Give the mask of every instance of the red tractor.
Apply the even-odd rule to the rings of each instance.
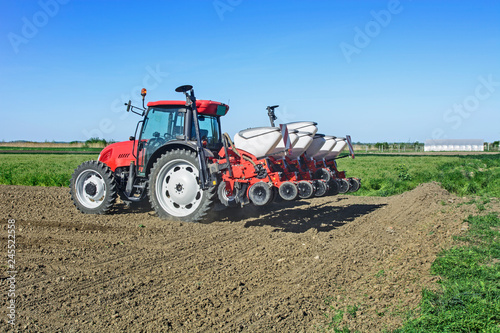
[[[208,100],[196,100],[192,86],[186,85],[175,89],[185,95],[186,101],[166,100],[148,103],[144,108],[145,88],[141,93],[143,101],[143,108],[132,106],[130,100],[127,104],[127,110],[144,117],[137,125],[135,135],[127,141],[112,144],[103,149],[97,161],[87,161],[76,168],[71,178],[70,191],[75,205],[82,213],[103,214],[111,209],[118,195],[126,203],[141,202],[149,198],[149,202],[160,218],[165,219],[196,222],[201,220],[213,209],[215,202],[227,206],[243,205],[251,202],[258,206],[282,199],[287,200],[359,190],[360,180],[356,178],[345,178],[345,173],[337,171],[335,160],[340,152],[331,155],[332,149],[337,141],[351,143],[343,139],[316,135],[315,123],[303,122],[288,124],[290,137],[286,137],[286,146],[280,129],[274,126],[274,107],[268,107],[273,126],[243,130],[237,134],[234,143],[226,133],[221,134],[220,118],[228,112],[229,107],[225,104]],[[291,137],[299,136],[311,139],[309,143],[301,144],[290,142]],[[322,146],[328,146],[320,154],[311,150],[315,141],[318,152]],[[329,154],[334,158],[324,159]]]

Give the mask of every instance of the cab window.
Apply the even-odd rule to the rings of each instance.
[[[221,139],[219,128],[219,117],[208,116],[202,115],[198,115],[198,120],[202,142],[205,146],[206,141],[206,148],[213,150],[220,149],[221,143],[220,145]],[[194,123],[192,126],[191,134],[192,140],[196,140]]]

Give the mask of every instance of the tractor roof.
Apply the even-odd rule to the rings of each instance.
[[[229,106],[222,103],[209,100],[197,100],[196,102],[197,110],[199,114],[219,116],[223,116],[228,113]],[[147,105],[148,107],[161,106],[185,106],[187,101],[177,100],[162,100],[160,101],[152,102],[148,102]]]

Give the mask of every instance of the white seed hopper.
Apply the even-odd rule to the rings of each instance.
[[[325,143],[325,135],[323,134],[315,134],[312,142],[305,152],[307,157],[311,157],[315,155],[322,147]]]
[[[279,141],[279,143],[278,144],[271,153],[272,156],[277,158],[285,156],[285,144],[283,138]],[[292,147],[296,144],[299,139],[298,132],[298,130],[290,129],[288,129],[288,132],[290,140],[290,147]]]
[[[317,153],[312,156],[311,157],[317,160],[321,160],[322,159],[329,154],[332,149],[336,146],[337,141],[335,139],[337,138],[334,136],[324,136],[324,143]]]
[[[332,159],[337,157],[343,149],[345,149],[347,145],[347,141],[346,138],[338,138],[338,136],[335,140],[337,141],[336,144],[327,156],[325,156],[325,159]]]
[[[261,157],[270,154],[275,148],[282,138],[280,129],[276,127],[259,127],[255,128],[251,128],[241,131],[234,136],[234,143],[236,148],[243,150],[257,157]]]
[[[290,153],[288,156],[293,159],[297,158],[304,153],[311,144],[313,142],[313,138],[314,134],[310,132],[305,132],[299,131],[297,134],[299,138],[296,144],[291,148]]]
[[[304,121],[300,121],[298,122],[293,122],[285,124],[289,130],[293,129],[297,130],[301,132],[307,132],[312,133],[313,137],[316,133],[318,129],[316,128],[317,123],[315,122]]]

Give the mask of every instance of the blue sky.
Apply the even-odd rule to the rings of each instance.
[[[98,137],[120,141],[133,134],[139,117],[126,112],[122,104],[131,98],[139,104],[141,87],[148,88],[147,101],[183,98],[173,90],[181,84],[192,84],[199,99],[211,99],[230,104],[230,112],[223,119],[223,130],[233,135],[241,129],[269,125],[265,106],[279,104],[278,122],[308,120],[317,121],[320,133],[339,136],[350,134],[355,142],[413,142],[439,138],[500,140],[500,1],[432,1],[428,0],[352,1],[259,0],[151,1],[42,0],[38,1],[1,1],[0,6],[0,83],[1,108],[0,140],[69,141]]]

